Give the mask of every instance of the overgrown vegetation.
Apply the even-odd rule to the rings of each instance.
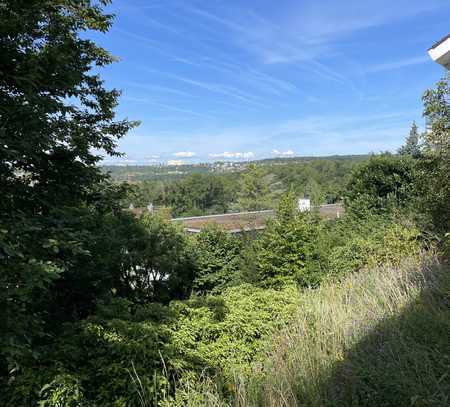
[[[368,406],[423,406],[448,406],[450,388],[449,369],[449,352],[450,310],[448,303],[450,284],[448,269],[439,265],[433,255],[403,262],[397,267],[372,268],[357,274],[350,274],[340,283],[328,282],[318,289],[302,291],[296,315],[280,335],[276,336],[261,365],[255,362],[249,371],[241,370],[234,383],[235,389],[231,400],[219,389],[206,380],[196,387],[180,384],[180,394],[187,394],[179,405],[194,406],[218,406],[225,405],[248,406],[325,406],[349,405]]]
[[[448,234],[450,230],[450,117],[448,76],[424,94],[424,112],[432,128],[417,144],[413,133],[399,156],[387,154],[373,156],[353,169],[343,184],[348,163],[326,171],[333,161],[317,161],[317,167],[280,166],[277,183],[263,166],[253,165],[239,178],[235,192],[204,175],[178,180],[176,191],[167,198],[179,213],[227,209],[230,202],[250,210],[277,204],[277,217],[260,235],[235,237],[212,227],[195,236],[186,235],[161,212],[136,218],[123,209],[123,202],[131,196],[127,186],[114,184],[96,165],[101,158],[92,153],[101,149],[114,156],[115,142],[137,123],[113,119],[118,91],[108,91],[92,69],[112,63],[110,54],[79,34],[87,30],[107,31],[113,19],[101,11],[107,1],[60,0],[57,5],[43,0],[28,2],[0,1],[0,137],[0,287],[0,405],[5,406],[174,406],[235,405],[241,406],[354,405],[447,405],[449,400],[449,322]],[[346,214],[337,220],[321,220],[313,213],[299,213],[295,199],[306,192],[317,202],[345,197]],[[319,183],[314,176],[327,177],[331,172],[339,178],[335,191]]]

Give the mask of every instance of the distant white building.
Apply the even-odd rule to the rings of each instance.
[[[445,37],[433,45],[428,51],[429,55],[433,60],[441,65],[448,70],[450,70],[450,34]]]
[[[300,212],[303,212],[310,211],[311,204],[309,198],[299,198],[298,201],[298,208]]]

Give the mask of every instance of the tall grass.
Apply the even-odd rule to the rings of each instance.
[[[435,258],[425,257],[419,261],[406,261],[396,268],[379,268],[353,274],[340,282],[330,282],[315,290],[301,292],[301,303],[293,323],[277,337],[263,365],[254,366],[252,374],[236,374],[232,399],[222,397],[224,386],[208,378],[196,383],[183,382],[177,391],[183,395],[180,405],[193,406],[219,406],[232,405],[241,407],[256,406],[286,407],[309,406],[449,406],[450,402],[450,275],[448,267],[439,266]]]

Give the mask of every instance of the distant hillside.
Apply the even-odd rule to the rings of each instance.
[[[110,174],[113,180],[118,181],[137,182],[155,180],[172,180],[181,178],[196,173],[218,173],[218,174],[243,171],[248,165],[252,163],[263,166],[281,166],[297,164],[302,164],[315,161],[334,162],[338,161],[359,162],[367,159],[370,155],[333,155],[335,156],[313,157],[305,157],[271,158],[244,162],[240,161],[233,162],[231,161],[221,161],[210,163],[175,165],[109,165],[101,166],[102,170]]]

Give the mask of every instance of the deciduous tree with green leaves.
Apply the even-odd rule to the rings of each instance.
[[[402,209],[408,206],[412,202],[414,186],[414,163],[412,159],[406,156],[398,157],[388,154],[384,154],[371,157],[368,161],[361,164],[354,169],[347,185],[344,198],[347,209],[352,210],[363,210],[367,209],[373,211],[383,213],[387,212],[394,208],[398,208]]]
[[[268,209],[269,203],[269,189],[268,184],[265,178],[265,174],[261,166],[254,164],[250,164],[245,172],[241,175],[240,182],[240,188],[238,194],[238,204],[241,210],[251,211]]]
[[[198,235],[194,237],[194,248],[196,256],[196,264],[197,270],[194,282],[194,291],[202,294],[213,293],[215,294],[220,293],[228,286],[236,282],[238,278],[240,265],[240,254],[242,247],[242,240],[238,237],[230,234],[216,226],[211,226],[201,231]]]
[[[144,232],[136,243],[135,250],[128,266],[122,276],[122,281],[126,288],[127,296],[138,303],[161,302],[166,303],[173,299],[182,299],[188,297],[191,293],[195,272],[193,254],[187,237],[180,227],[160,214],[151,215],[147,214],[140,219]]]
[[[50,321],[57,326],[52,310],[60,308],[50,290],[57,282],[59,298],[74,290],[83,293],[77,308],[73,302],[65,318],[77,318],[92,305],[93,297],[109,287],[103,285],[105,269],[93,263],[92,248],[98,247],[103,215],[118,213],[116,189],[111,187],[96,165],[103,154],[116,155],[116,141],[137,123],[126,120],[116,120],[114,111],[119,94],[118,90],[107,90],[96,71],[114,61],[114,57],[86,37],[89,31],[107,32],[114,16],[103,13],[103,7],[110,1],[72,0],[0,0],[0,240],[0,317],[2,324],[0,335],[0,387],[4,387],[10,373],[18,370],[21,356],[39,357],[34,347],[35,340],[49,339],[46,327]]]
[[[419,162],[417,180],[418,198],[420,213],[426,217],[423,222],[424,227],[438,233],[441,238],[450,230],[450,114],[450,72],[436,84],[435,88],[427,90],[423,96],[424,108],[424,115],[429,124],[429,131],[424,134],[425,144],[424,155]]]

